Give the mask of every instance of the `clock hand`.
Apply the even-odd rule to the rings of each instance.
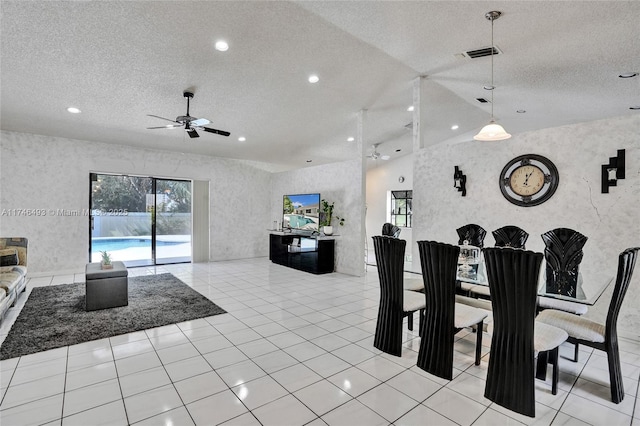
[[[531,176],[533,172],[532,172],[528,174],[526,174],[524,183],[523,184],[524,186],[528,186],[528,180],[530,176]]]

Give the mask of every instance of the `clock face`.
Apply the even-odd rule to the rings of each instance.
[[[546,201],[553,195],[557,188],[559,180],[558,171],[554,164],[546,158],[535,154],[527,154],[515,158],[505,165],[500,176],[500,187],[501,191],[507,200],[517,205],[526,207],[538,205]]]
[[[530,164],[518,167],[513,171],[509,179],[510,186],[514,193],[521,196],[532,196],[538,193],[542,189],[545,182],[545,176],[543,171],[538,167]]]

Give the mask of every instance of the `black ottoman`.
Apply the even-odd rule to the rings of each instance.
[[[113,261],[113,269],[101,269],[101,263],[90,263],[86,265],[86,282],[85,287],[86,291],[85,306],[85,311],[90,311],[109,308],[124,306],[128,305],[128,272],[122,261]]]

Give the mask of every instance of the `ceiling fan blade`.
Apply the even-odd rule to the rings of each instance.
[[[155,115],[147,114],[147,116],[153,117],[168,121],[175,123],[181,124],[183,124],[179,122],[171,119],[169,119]]]
[[[201,129],[207,132],[218,134],[224,136],[229,136],[230,134],[230,132],[225,131],[211,128],[203,127]]]
[[[187,132],[191,138],[198,138],[199,136],[199,135],[196,130],[192,129],[187,129]]]
[[[208,119],[202,118],[198,118],[200,119],[197,119],[190,121],[190,125],[194,127],[201,127],[211,123],[210,122]]]
[[[147,127],[147,129],[174,129],[183,127],[183,125],[181,124],[177,124],[175,125],[170,125],[154,127]]]

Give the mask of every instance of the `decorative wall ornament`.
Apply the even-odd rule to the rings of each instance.
[[[625,149],[621,149],[617,151],[617,157],[609,157],[609,163],[602,166],[602,193],[609,193],[609,186],[617,186],[617,180],[625,178]]]
[[[466,175],[464,175],[457,165],[456,167],[455,165],[454,172],[454,187],[460,192],[462,192],[462,197],[466,196]]]

